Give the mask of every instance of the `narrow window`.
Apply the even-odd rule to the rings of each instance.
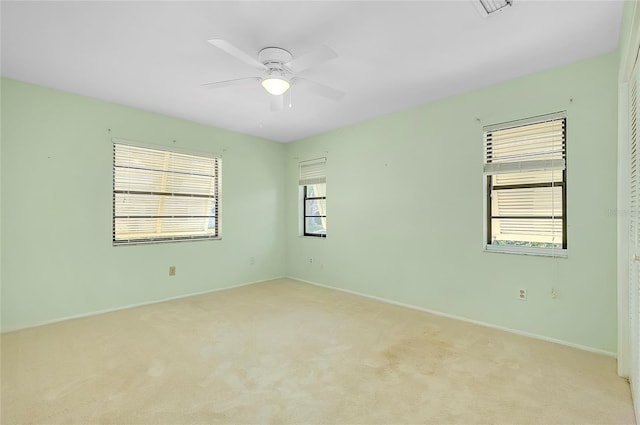
[[[192,155],[118,143],[114,143],[113,184],[113,244],[115,245],[219,238],[220,222],[220,158]]]
[[[566,186],[566,118],[564,112],[534,118],[484,127],[484,171],[486,182],[486,246],[488,250],[545,255],[565,255],[567,247]]]
[[[326,183],[321,183],[319,184],[305,185],[303,190],[304,194],[304,236],[311,236],[326,237]]]
[[[304,236],[326,237],[327,233],[327,225],[326,220],[327,216],[326,201],[326,179],[325,172],[326,158],[316,159],[316,160],[300,162],[300,175],[299,184],[302,190],[302,227]]]

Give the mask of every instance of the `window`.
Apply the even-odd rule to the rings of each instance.
[[[484,173],[486,181],[486,250],[546,255],[566,255],[567,243],[566,198],[566,115],[562,112],[534,118],[484,127]]]
[[[326,237],[326,183],[320,183],[322,184],[305,185],[303,189],[304,197],[304,211],[303,215],[304,219],[304,236],[311,236]]]
[[[219,214],[220,206],[220,158],[191,155],[118,143],[114,143],[113,184],[113,245],[219,238],[220,224]]]
[[[302,189],[302,224],[304,236],[325,237],[327,233],[326,220],[326,181],[325,172],[326,158],[316,159],[316,160],[300,162],[300,175],[299,184]]]

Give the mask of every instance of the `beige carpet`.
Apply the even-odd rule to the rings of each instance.
[[[615,359],[436,316],[285,279],[275,281],[4,334],[2,338],[2,424],[241,424],[320,424],[517,423],[521,424],[586,423],[634,424],[628,383],[615,375]]]

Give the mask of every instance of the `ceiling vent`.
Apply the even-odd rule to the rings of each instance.
[[[474,0],[473,2],[476,6],[482,16],[486,17],[494,13],[505,9],[513,4],[513,0]]]

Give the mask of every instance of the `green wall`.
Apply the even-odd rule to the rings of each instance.
[[[617,85],[618,56],[616,52],[500,84],[292,143],[287,146],[287,271],[292,277],[349,290],[610,352],[616,352],[616,231]],[[567,110],[568,192],[568,258],[564,259],[483,252],[482,126],[563,110]],[[297,161],[327,156],[328,236],[326,240],[298,236],[298,210]],[[517,296],[520,287],[528,290],[528,301],[519,301]],[[557,289],[557,298],[550,297],[552,288]]]
[[[616,52],[507,82],[285,145],[11,80],[2,79],[1,229],[2,327],[4,331],[59,319],[285,275],[611,352],[616,352],[616,156],[618,56]],[[483,252],[482,126],[562,110],[568,111],[568,220],[569,258],[559,259]],[[111,242],[111,137],[223,155],[222,241],[112,247]],[[298,237],[299,212],[297,162],[322,156],[328,157],[328,239]],[[518,289],[528,289],[528,301],[517,300]],[[177,265],[177,277],[168,277],[168,266]],[[552,287],[559,293],[556,299],[551,298]]]
[[[2,154],[1,158],[2,230],[2,330],[8,330],[58,319],[281,276],[285,265],[283,235],[285,145],[277,143],[15,81],[2,78]],[[223,157],[222,240],[114,247],[111,242],[112,214],[112,137],[162,146],[175,146],[189,151],[219,153]],[[169,265],[177,266],[176,277],[168,277]]]

